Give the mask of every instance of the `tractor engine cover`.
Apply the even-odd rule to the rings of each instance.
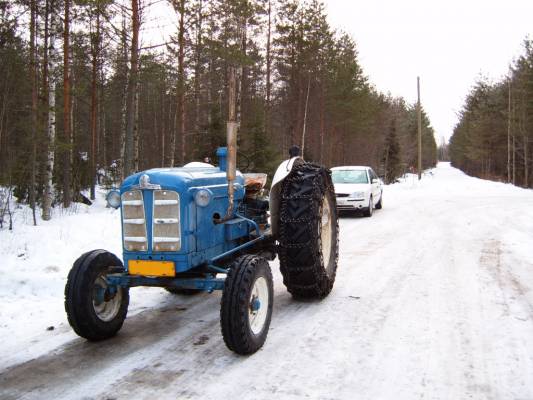
[[[127,271],[134,261],[173,261],[176,273],[187,271],[236,246],[239,239],[248,235],[248,224],[239,222],[236,216],[230,228],[216,222],[226,213],[229,204],[225,162],[221,160],[221,168],[202,163],[192,163],[180,168],[164,168],[147,170],[128,177],[123,183],[120,189],[124,265]],[[235,193],[235,211],[242,202],[245,194],[243,175],[239,171],[234,183]]]

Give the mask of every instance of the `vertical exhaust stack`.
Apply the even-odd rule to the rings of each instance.
[[[229,112],[227,126],[227,148],[226,173],[228,184],[228,208],[225,216],[218,220],[217,223],[222,223],[232,218],[234,209],[234,182],[236,178],[237,135],[238,125],[236,118],[236,101],[237,97],[236,92],[236,71],[235,67],[231,67],[229,71]]]
[[[231,67],[229,73],[230,73],[229,80],[229,113],[227,127],[227,144],[228,148],[227,169],[228,190],[229,204],[227,215],[228,217],[233,210],[234,204],[234,187],[233,183],[236,179],[237,145],[237,133],[238,125],[236,119],[236,101],[237,97],[236,90],[236,74],[235,67]]]

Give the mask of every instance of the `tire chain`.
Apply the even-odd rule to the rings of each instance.
[[[317,262],[322,263],[322,255],[315,252],[307,256],[305,265],[294,261],[287,254],[289,249],[303,249],[309,246],[311,241],[316,241],[320,247],[320,235],[315,235],[312,224],[316,223],[316,219],[319,212],[315,207],[317,207],[324,193],[321,186],[323,185],[326,193],[330,189],[330,180],[324,178],[324,173],[330,173],[318,164],[305,163],[293,168],[282,188],[281,197],[282,210],[280,215],[281,235],[286,241],[280,240],[280,252],[281,270],[285,284],[293,295],[301,295],[305,297],[316,297],[308,294],[312,293],[320,297],[330,292],[330,288],[325,288],[323,279],[316,279],[314,283],[306,284],[294,281],[302,280],[301,273],[312,272],[316,269]],[[286,223],[292,223],[305,224],[307,232],[309,232],[309,241],[292,243],[286,231]],[[307,216],[295,218],[288,214],[288,209],[292,200],[311,200],[311,211]],[[311,190],[313,194],[289,194],[293,184],[298,183],[303,184],[311,180],[311,186],[307,191]]]

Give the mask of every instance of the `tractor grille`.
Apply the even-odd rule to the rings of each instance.
[[[179,194],[173,191],[161,190],[155,190],[153,193],[153,218],[152,245],[153,251],[159,252],[168,251],[179,251],[181,247],[180,232],[180,213]]]
[[[146,224],[142,192],[138,190],[132,190],[122,194],[123,229],[124,242],[123,244],[125,249],[129,251],[146,251],[148,243],[147,244]]]

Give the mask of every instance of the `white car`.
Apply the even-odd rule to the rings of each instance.
[[[362,211],[365,216],[372,217],[374,207],[381,210],[383,202],[382,196],[383,188],[383,183],[371,168],[366,166],[340,166],[331,168],[333,182],[335,190],[338,210]]]

